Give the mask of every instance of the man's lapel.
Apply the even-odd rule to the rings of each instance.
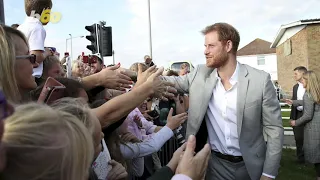
[[[204,116],[203,116],[207,111],[209,103],[210,100],[213,92],[213,88],[214,88],[218,80],[216,76],[217,70],[218,69],[214,69],[208,76],[205,81],[205,84],[203,93],[203,98],[201,104],[202,104],[201,107],[200,112],[201,110],[200,116],[201,114],[199,121],[202,121]],[[201,88],[200,86],[199,88]],[[199,92],[201,92],[200,90]]]
[[[242,125],[244,110],[245,103],[249,81],[247,77],[248,73],[247,69],[244,65],[240,64],[239,65],[238,83],[237,94],[237,126],[238,136],[240,137]]]

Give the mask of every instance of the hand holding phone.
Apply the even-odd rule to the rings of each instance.
[[[63,97],[64,91],[66,87],[62,84],[53,78],[51,77],[49,77],[46,81],[46,82],[44,86],[38,99],[38,103],[44,103],[49,104],[55,101],[55,100],[59,99]]]

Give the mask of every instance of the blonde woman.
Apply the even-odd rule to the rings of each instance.
[[[290,121],[291,126],[300,126],[304,125],[304,140],[303,149],[304,147],[305,160],[315,165],[317,175],[317,179],[320,180],[320,80],[319,76],[317,76],[315,72],[311,71],[307,71],[303,76],[302,85],[306,88],[306,92],[304,95],[303,100],[287,100],[288,104],[292,104],[295,106],[303,105],[303,115],[298,119]]]
[[[86,102],[79,98],[78,99],[74,98],[63,98],[56,101],[52,106],[55,109],[65,111],[74,115],[78,117],[78,118],[87,128],[92,136],[94,144],[94,157],[92,160],[93,163],[92,166],[97,177],[97,179],[102,180],[108,179],[109,180],[118,180],[126,178],[128,174],[127,173],[125,168],[121,164],[111,160],[110,156],[109,151],[104,140],[104,135],[100,123],[98,119],[95,115],[90,109]]]
[[[4,179],[17,180],[86,180],[88,177],[88,172],[94,154],[92,138],[85,126],[74,116],[68,113],[62,111],[56,110],[44,105],[34,104],[28,104],[17,107],[15,113],[5,120],[5,132],[3,138],[3,142],[7,151],[7,165],[2,175]]]

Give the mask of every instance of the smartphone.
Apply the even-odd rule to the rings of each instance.
[[[44,103],[49,104],[58,99],[63,97],[64,91],[66,87],[62,84],[53,78],[52,77],[48,77],[44,85],[42,90],[38,99],[38,103]]]
[[[93,56],[88,55],[90,56],[83,55],[85,56],[82,56],[82,62],[85,63],[92,64],[97,62],[97,57]]]

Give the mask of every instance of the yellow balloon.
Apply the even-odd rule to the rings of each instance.
[[[45,24],[49,22],[50,20],[50,14],[51,10],[49,9],[45,9],[41,14],[40,22],[44,23]]]
[[[62,16],[61,13],[57,12],[52,12],[50,15],[50,22],[53,23],[57,23],[61,20]]]

